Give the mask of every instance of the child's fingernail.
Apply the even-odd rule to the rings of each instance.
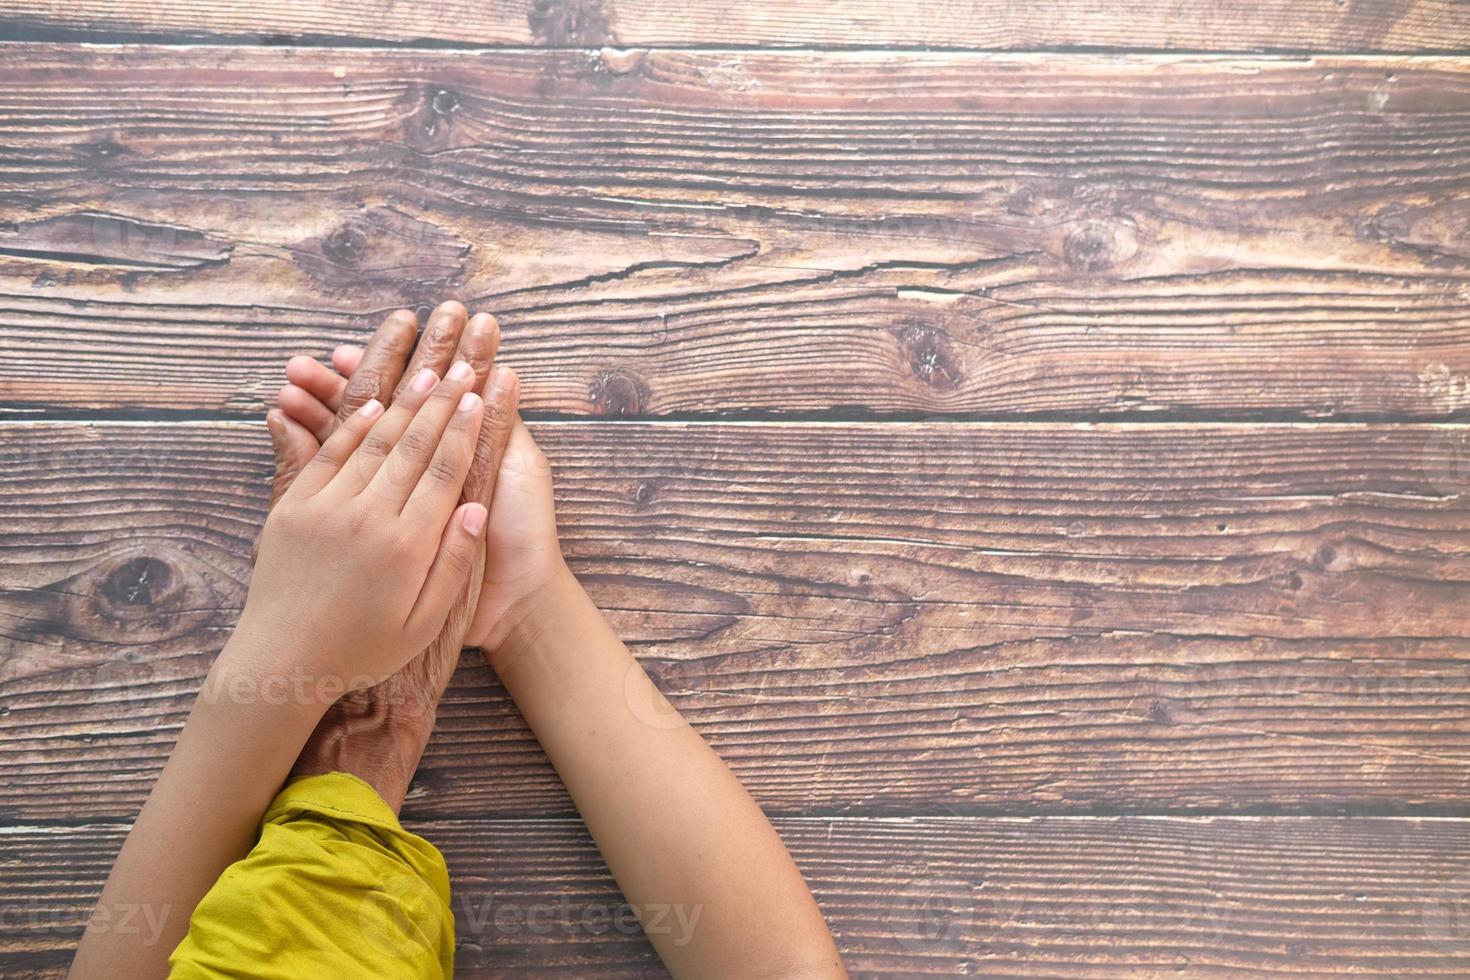
[[[366,402],[359,411],[363,417],[371,419],[382,413],[383,409],[382,403],[375,398]]]
[[[461,360],[454,363],[447,375],[448,380],[459,382],[467,380],[473,376],[473,370],[467,362]]]
[[[417,393],[425,393],[432,389],[438,381],[437,375],[430,369],[424,368],[414,377],[411,383],[411,389]]]
[[[466,392],[461,398],[456,409],[460,413],[468,414],[473,410],[479,401],[479,396],[472,392]]]
[[[482,505],[472,505],[466,508],[463,518],[464,529],[471,535],[476,536],[481,532],[486,522],[487,512]]]

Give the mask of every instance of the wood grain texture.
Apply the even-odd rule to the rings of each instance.
[[[1470,969],[1470,938],[1460,911],[1469,891],[1470,831],[1464,821],[1293,819],[782,819],[775,824],[806,875],[855,977],[982,976],[1091,978],[1426,977],[1459,978]],[[579,820],[410,823],[446,853],[457,919],[457,977],[666,977],[646,939],[632,931],[621,897]],[[7,897],[6,929],[0,936],[0,968],[7,977],[59,976],[122,837],[119,827],[19,827],[0,837],[0,882]],[[673,935],[683,934],[672,913],[665,918]]]
[[[1220,810],[1464,811],[1470,761],[1470,428],[1459,426],[550,423],[535,428],[556,469],[562,532],[570,559],[614,624],[771,813],[842,813]],[[262,517],[269,457],[259,425],[11,424],[0,428],[0,555],[8,571],[0,618],[8,653],[0,667],[0,804],[13,820],[126,818],[138,807],[243,599],[249,544]],[[453,688],[408,811],[416,816],[566,814],[571,808],[551,769],[488,671],[469,664]]]
[[[1015,0],[941,0],[921,6],[877,0],[799,0],[795,2],[713,0],[679,3],[668,0],[498,0],[493,4],[453,0],[431,3],[266,0],[246,6],[219,0],[160,5],[134,0],[70,0],[66,4],[5,0],[0,3],[0,38],[27,39],[62,36],[74,39],[161,36],[183,39],[228,38],[247,43],[337,43],[361,41],[416,45],[521,45],[579,47],[603,45],[702,46],[907,46],[1008,49],[1103,47],[1134,50],[1391,51],[1456,51],[1470,46],[1470,14],[1458,0],[1070,0],[1064,3],[1032,3]]]
[[[1234,418],[1453,418],[1470,408],[1470,58],[1292,59],[606,50],[473,53],[34,45],[0,47],[0,203],[12,218],[0,227],[0,408],[16,415],[61,411],[258,413],[277,385],[285,356],[360,337],[385,310],[458,296],[503,318],[506,359],[522,373],[529,411],[615,417],[726,413]]]

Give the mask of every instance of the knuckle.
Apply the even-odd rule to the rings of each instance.
[[[328,445],[324,445],[318,449],[316,456],[316,460],[320,463],[333,467],[339,467],[343,461],[343,453],[337,448]]]
[[[482,426],[497,432],[508,431],[512,426],[517,416],[517,412],[514,405],[502,399],[494,399],[486,404],[483,416]]]
[[[441,381],[434,389],[430,395],[430,399],[436,399],[442,402],[451,401],[457,404],[462,396],[462,392],[459,387],[453,383],[445,383]]]
[[[387,455],[393,448],[392,443],[382,434],[375,432],[370,432],[363,440],[359,451],[365,455],[379,457]]]
[[[361,405],[381,391],[383,375],[373,367],[363,364],[348,382],[344,391],[342,411],[349,414],[356,411]]]
[[[426,457],[435,447],[434,441],[426,431],[421,428],[411,427],[403,433],[398,443],[397,448],[405,457],[417,459]]]
[[[463,456],[456,451],[442,450],[431,460],[427,470],[427,475],[436,482],[446,485],[456,485],[460,483],[463,477]]]
[[[443,549],[441,559],[447,568],[462,576],[466,575],[471,571],[473,564],[473,556],[469,548],[461,545],[456,545]]]
[[[444,335],[443,326],[439,325],[437,329],[433,328],[420,340],[418,348],[422,362],[426,364],[434,363],[450,352],[451,348],[450,339]]]

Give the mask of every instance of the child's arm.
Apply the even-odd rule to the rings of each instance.
[[[631,905],[638,910],[658,951],[676,975],[702,978],[786,978],[846,976],[827,928],[805,884],[765,816],[718,757],[664,700],[565,567],[557,537],[550,467],[523,424],[513,424],[489,511],[483,584],[465,645],[481,647],[517,702],[565,782]],[[337,383],[318,365],[312,387],[325,389]],[[344,350],[338,366],[351,375],[357,351]]]
[[[73,977],[161,977],[195,906],[226,866],[249,850],[260,816],[279,789],[313,727],[343,690],[377,682],[392,673],[436,636],[472,563],[486,513],[479,503],[456,507],[481,423],[480,397],[467,393],[474,372],[460,365],[440,385],[429,371],[386,412],[374,401],[339,427],[297,479],[267,521],[247,602],[238,627],[220,654],[157,784],[122,849],[73,964]]]
[[[702,978],[825,978],[846,976],[827,926],[802,877],[763,812],[704,740],[673,710],[614,633],[562,561],[556,533],[549,468],[523,424],[512,431],[490,517],[485,585],[478,615],[466,642],[479,642],[564,781],[624,893],[669,969],[677,976]]]

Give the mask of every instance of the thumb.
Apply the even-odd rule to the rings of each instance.
[[[411,635],[422,635],[429,638],[435,635],[443,625],[453,605],[481,558],[484,546],[484,529],[488,514],[486,508],[479,502],[461,504],[451,516],[414,608],[409,616],[406,628]]]
[[[272,409],[267,415],[266,426],[271,439],[274,459],[274,469],[269,498],[268,509],[273,508],[289,488],[303,467],[313,458],[319,447],[319,443],[313,434],[278,409]],[[251,559],[253,564],[256,557],[257,544],[252,545]]]
[[[495,497],[491,504],[492,538],[509,526],[533,536],[548,537],[554,544],[557,534],[551,464],[523,422],[517,417],[513,425],[502,457]]]
[[[272,508],[288,490],[303,467],[310,462],[320,448],[319,442],[311,432],[278,409],[274,409],[267,415],[267,427],[271,437],[274,456],[275,470],[271,488],[270,505]]]

